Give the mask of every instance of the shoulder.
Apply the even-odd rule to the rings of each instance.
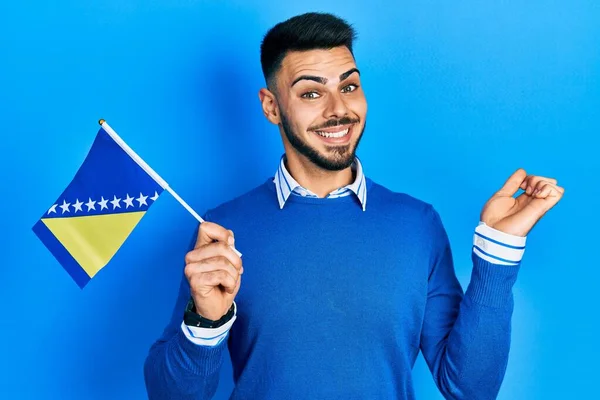
[[[368,178],[368,202],[375,206],[385,207],[387,211],[391,212],[398,211],[402,211],[403,213],[414,214],[421,217],[426,216],[431,217],[432,215],[437,213],[432,204],[413,195],[404,192],[394,191]]]
[[[277,205],[277,198],[273,186],[272,176],[257,186],[235,197],[207,210],[205,215],[207,220],[220,220],[233,218],[234,219],[245,216],[249,218],[255,211],[263,209],[266,207],[273,207]]]
[[[372,206],[383,220],[390,222],[405,233],[409,231],[412,238],[415,242],[421,240],[429,247],[433,243],[446,243],[446,231],[440,215],[432,203],[429,202],[407,193],[394,191],[378,183],[372,182],[368,193],[373,195],[368,198],[367,208]]]

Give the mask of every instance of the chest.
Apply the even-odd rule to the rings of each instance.
[[[290,329],[298,335],[298,326],[309,322],[312,330],[337,330],[342,336],[347,330],[354,335],[381,335],[387,337],[402,337],[412,343],[418,338],[426,300],[428,265],[428,244],[417,240],[410,230],[398,231],[388,229],[386,234],[374,234],[375,230],[364,224],[339,224],[334,227],[314,222],[309,229],[299,226],[256,232],[254,239],[261,246],[253,246],[243,255],[244,271],[241,287],[236,300],[238,307],[238,320],[235,324],[247,334],[260,336],[264,328],[270,332],[275,325],[280,333]]]

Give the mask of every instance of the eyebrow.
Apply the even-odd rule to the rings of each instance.
[[[302,80],[310,80],[325,85],[328,81],[326,78],[317,76],[309,75],[302,75],[294,80],[291,85],[292,86],[293,86],[297,83]],[[356,68],[353,68],[343,73],[339,76],[339,80],[342,81],[346,79],[352,74],[356,72],[360,75],[360,71]]]

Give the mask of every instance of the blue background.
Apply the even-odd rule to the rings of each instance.
[[[31,227],[66,187],[86,155],[98,129],[97,120],[103,118],[200,213],[259,184],[275,171],[282,148],[277,130],[263,118],[257,94],[263,83],[259,60],[259,43],[270,26],[295,14],[315,10],[336,12],[353,23],[359,33],[356,54],[369,106],[367,129],[359,153],[369,177],[395,190],[406,192],[434,204],[441,214],[453,247],[457,271],[463,287],[469,282],[472,233],[484,203],[515,169],[522,166],[530,173],[555,177],[566,190],[563,200],[531,232],[519,279],[514,289],[516,303],[510,361],[499,399],[543,399],[592,398],[597,384],[599,263],[597,243],[599,197],[600,5],[597,1],[409,2],[307,1],[299,3],[105,0],[101,2],[5,2],[0,19],[0,114],[2,142],[0,208],[3,218],[0,282],[1,328],[0,397],[27,399],[129,399],[145,397],[142,367],[149,346],[157,338],[170,317],[183,266],[183,256],[196,222],[168,193],[163,194],[111,262],[84,290],[80,290],[32,233]],[[440,399],[421,357],[414,369],[418,399]],[[231,388],[230,365],[225,366],[217,399],[225,399]]]

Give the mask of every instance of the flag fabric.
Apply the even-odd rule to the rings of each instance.
[[[109,262],[151,206],[163,191],[163,187],[120,146],[102,126],[98,132],[89,152],[70,184],[34,225],[33,231],[81,289]]]

